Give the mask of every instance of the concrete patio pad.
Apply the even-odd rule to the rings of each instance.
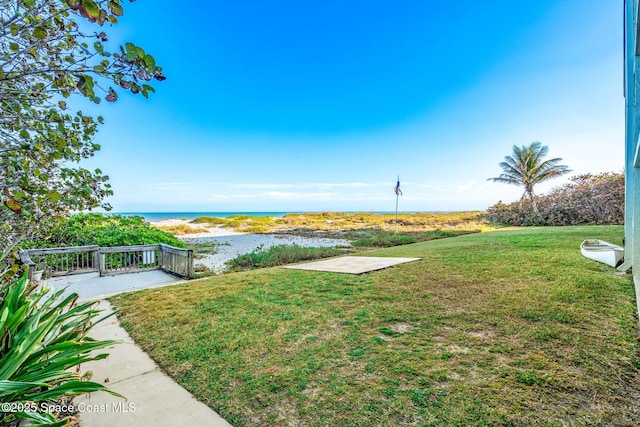
[[[158,287],[185,282],[184,280],[160,270],[150,271],[101,277],[97,273],[89,273],[50,278],[45,280],[46,285],[59,290],[65,288],[64,296],[74,292],[78,294],[80,301],[92,299],[102,299],[116,294],[138,290]]]
[[[316,271],[354,274],[359,274],[382,269],[399,264],[420,260],[421,258],[382,257],[381,257],[347,256],[343,257],[296,265],[290,265],[283,268]]]

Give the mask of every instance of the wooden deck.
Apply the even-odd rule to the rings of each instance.
[[[189,249],[178,248],[163,244],[126,246],[111,247],[85,246],[23,250],[19,253],[21,261],[29,267],[29,280],[37,280],[37,272],[43,272],[45,278],[97,272],[101,277],[126,273],[138,273],[147,271],[160,270],[179,277],[189,279],[194,277],[193,260],[193,251]]]

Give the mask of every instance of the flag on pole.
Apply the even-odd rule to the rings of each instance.
[[[394,232],[397,233],[398,215],[398,203],[399,195],[402,195],[402,192],[400,188],[400,184],[399,175],[398,176],[397,183],[395,187],[396,201],[396,214]]]
[[[398,195],[402,195],[402,192],[400,188],[400,182],[398,179],[395,189],[395,193],[398,197]]]

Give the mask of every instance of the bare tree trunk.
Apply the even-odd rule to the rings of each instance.
[[[527,190],[527,193],[532,204],[533,211],[537,214],[540,215],[539,209],[538,208],[535,202],[533,190],[532,192],[532,188],[531,190]]]

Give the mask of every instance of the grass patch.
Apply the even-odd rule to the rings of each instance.
[[[226,228],[231,228],[238,232],[255,233],[257,234],[270,232],[280,224],[281,219],[276,217],[264,216],[235,215],[223,218],[211,217],[198,217],[191,221],[193,224],[201,224],[220,225]]]
[[[416,237],[407,235],[381,231],[372,237],[359,239],[351,243],[353,246],[376,247],[388,247],[419,242]]]
[[[218,248],[222,245],[229,246],[229,243],[222,243],[213,241],[211,242],[207,242],[191,243],[191,242],[187,244],[188,248],[193,250],[197,254],[205,254],[214,255],[218,253]]]
[[[260,268],[271,267],[282,265],[290,264],[302,261],[318,259],[341,255],[344,252],[334,247],[305,247],[297,245],[277,245],[265,249],[260,247],[250,253],[241,255],[231,260],[226,263],[230,271],[237,271]]]
[[[366,229],[347,232],[346,236],[357,239],[352,242],[352,246],[361,247],[389,247],[426,241],[444,238],[453,237],[460,235],[473,233],[474,231],[459,230],[455,231],[445,231],[437,229],[424,233],[401,233],[399,234],[394,232],[375,229]]]
[[[203,224],[220,225],[228,223],[226,222],[228,221],[224,218],[214,217],[197,217],[191,221],[191,223],[198,224]]]
[[[111,299],[129,333],[176,381],[236,426],[279,425],[401,425],[516,426],[603,425],[640,425],[639,358],[634,293],[630,277],[580,256],[579,242],[594,237],[613,242],[621,241],[623,230],[620,226],[578,226],[494,231],[370,251],[366,255],[418,257],[423,260],[357,276],[272,268],[223,275],[196,282],[116,296]]]
[[[180,225],[162,225],[155,227],[163,231],[171,234],[175,236],[179,236],[184,235],[200,233],[206,230],[199,228],[192,227],[184,224]]]

